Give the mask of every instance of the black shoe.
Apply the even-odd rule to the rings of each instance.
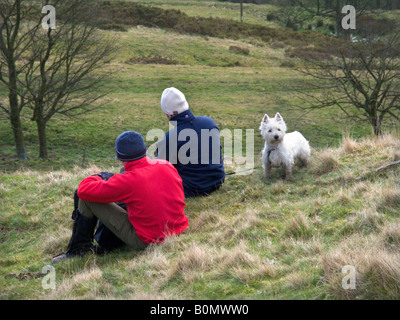
[[[65,252],[52,258],[52,263],[55,264],[56,264],[64,260],[74,257],[78,256],[77,254],[73,254]],[[85,254],[91,253],[95,253],[92,248],[90,248],[86,251],[81,251],[79,255],[79,256],[83,256]]]
[[[68,258],[78,256],[82,256],[85,254],[93,252],[92,247],[92,243],[94,231],[97,221],[97,217],[89,218],[84,216],[77,210],[73,211],[73,217],[74,221],[72,235],[68,246],[66,251],[62,254],[58,255],[52,259],[52,263],[57,263]]]

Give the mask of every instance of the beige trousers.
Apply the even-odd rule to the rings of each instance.
[[[137,235],[133,226],[129,220],[127,212],[115,203],[98,203],[79,200],[78,208],[81,214],[89,218],[96,217],[112,232],[127,245],[133,249],[138,250],[143,250],[149,245],[142,241]]]

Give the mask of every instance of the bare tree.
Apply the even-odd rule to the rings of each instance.
[[[24,77],[21,81],[21,86],[25,87],[29,101],[28,106],[33,112],[32,120],[36,121],[39,141],[39,157],[45,160],[48,156],[48,151],[46,131],[47,122],[56,114],[69,115],[78,115],[94,109],[93,103],[105,95],[97,92],[105,73],[100,71],[108,61],[113,48],[110,43],[102,40],[94,23],[96,2],[84,0],[65,0],[56,2],[57,16],[57,28],[35,33],[34,44],[31,48],[30,55],[26,57],[29,63],[24,72]]]
[[[17,12],[11,20],[19,28],[8,37],[20,46],[18,54],[13,54],[7,65],[12,67],[14,64],[16,71],[13,77],[9,76],[7,83],[10,94],[9,108],[2,106],[3,111],[9,111],[13,123],[19,118],[22,107],[32,110],[31,120],[36,121],[39,144],[39,157],[45,160],[48,156],[48,151],[46,131],[47,124],[56,114],[69,115],[76,115],[93,110],[93,103],[104,95],[99,93],[97,89],[105,75],[101,70],[105,63],[109,61],[109,57],[113,49],[109,41],[105,41],[99,34],[96,25],[96,10],[97,2],[92,0],[55,0],[51,1],[19,0],[0,0],[8,10]],[[56,9],[57,16],[56,29],[42,27],[42,7],[48,4],[53,5]],[[10,48],[3,56],[10,58]],[[27,18],[22,20],[22,11]],[[18,139],[17,150],[20,144]],[[8,30],[5,24],[4,29]],[[36,11],[32,11],[33,6]],[[26,11],[29,6],[30,10]]]
[[[368,121],[374,130],[375,135],[382,135],[382,121],[388,116],[400,120],[400,36],[398,33],[386,39],[378,41],[370,41],[348,44],[346,48],[339,50],[336,56],[330,59],[306,60],[301,71],[307,76],[311,76],[314,80],[312,86],[301,90],[306,96],[305,101],[312,102],[307,108],[316,109],[337,106],[349,118],[361,121]]]
[[[8,93],[8,98],[0,100],[0,108],[6,115],[9,119],[13,133],[16,148],[17,158],[21,160],[28,160],[24,140],[20,115],[27,102],[24,98],[24,94],[21,94],[21,89],[18,84],[18,77],[27,65],[21,59],[24,53],[31,44],[33,40],[31,36],[32,32],[38,28],[38,23],[27,31],[23,23],[32,13],[34,9],[33,2],[21,0],[0,0],[0,85],[5,86]]]

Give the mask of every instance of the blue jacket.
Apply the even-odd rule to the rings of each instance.
[[[182,179],[184,191],[186,197],[201,195],[206,195],[218,189],[223,183],[225,179],[225,174],[222,156],[222,149],[219,130],[213,119],[203,116],[196,117],[189,109],[171,118],[170,122],[176,127],[165,134],[164,138],[157,144],[158,157],[168,160],[174,165]]]

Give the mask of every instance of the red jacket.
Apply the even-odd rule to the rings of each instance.
[[[135,229],[137,234],[142,241],[149,244],[156,242],[162,242],[166,236],[181,233],[188,227],[188,220],[184,212],[185,202],[182,181],[174,166],[167,161],[163,160],[154,160],[144,157],[145,158],[125,163],[125,174],[116,174],[107,181],[96,175],[85,178],[80,184],[78,188],[78,194],[79,198],[85,201],[102,203],[119,202],[126,203],[128,212],[129,219]]]

